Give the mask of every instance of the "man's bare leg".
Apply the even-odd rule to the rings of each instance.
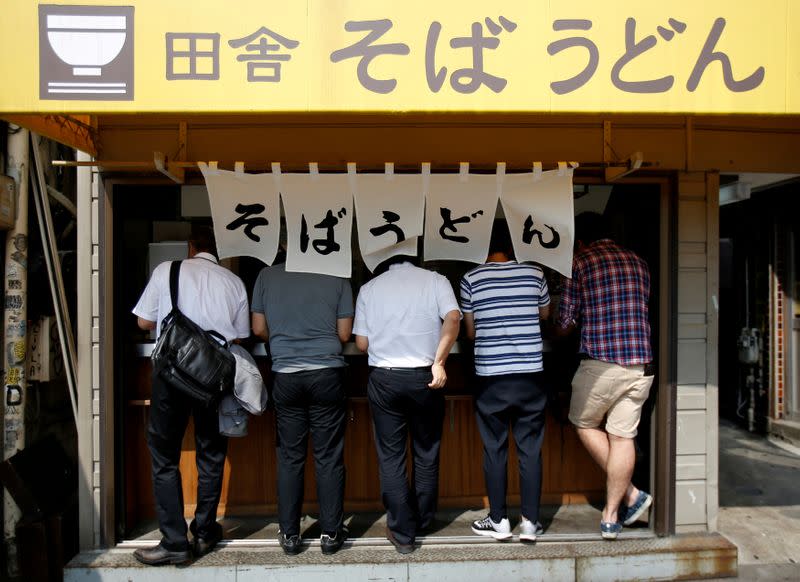
[[[610,482],[612,478],[609,474],[609,459],[612,439],[627,441],[630,447],[633,460],[631,463],[627,478],[627,484],[620,498],[616,503],[615,512],[622,500],[629,506],[633,505],[636,501],[640,491],[630,483],[635,459],[635,450],[632,439],[625,439],[607,434],[604,430],[597,428],[576,428],[579,438],[596,463],[603,469],[607,476],[607,505],[610,498]],[[604,514],[603,521],[608,521]],[[616,482],[615,487],[620,486]]]
[[[635,449],[632,439],[608,434],[609,451],[606,469],[607,479],[607,499],[603,514],[602,521],[611,522],[616,522],[618,518],[617,514],[619,506],[627,492],[632,487],[631,480],[635,462]]]

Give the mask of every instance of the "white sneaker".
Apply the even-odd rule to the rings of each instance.
[[[494,522],[489,515],[483,519],[477,520],[472,523],[472,530],[475,534],[485,536],[491,537],[497,540],[506,540],[512,537],[509,519],[503,517],[500,522]]]
[[[521,516],[519,540],[527,542],[535,542],[538,535],[544,532],[542,525],[538,522],[533,522]]]

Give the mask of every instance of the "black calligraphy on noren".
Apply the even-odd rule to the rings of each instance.
[[[327,255],[341,250],[340,244],[335,241],[334,232],[334,227],[339,223],[339,219],[344,217],[347,213],[346,208],[342,208],[335,214],[329,209],[322,221],[313,227],[317,229],[322,229],[326,231],[325,238],[317,239],[311,241],[308,232],[308,226],[305,214],[301,214],[301,222],[300,245],[301,252],[306,253],[310,242],[313,249],[318,253],[322,255]]]
[[[385,210],[381,212],[386,224],[379,226],[370,228],[369,231],[373,236],[377,237],[391,232],[395,234],[396,238],[395,244],[397,244],[404,241],[406,237],[402,229],[395,223],[400,220],[400,216],[394,212]]]
[[[255,233],[254,229],[260,226],[269,226],[269,221],[264,216],[255,216],[263,213],[266,209],[265,205],[256,203],[247,205],[239,203],[235,206],[235,211],[241,215],[231,222],[226,227],[227,230],[234,231],[244,226],[244,234],[254,242],[260,242],[260,236]]]
[[[534,228],[534,222],[532,216],[529,214],[524,223],[522,237],[524,243],[530,245],[533,241],[534,237],[536,237],[540,246],[546,249],[553,249],[558,247],[560,243],[560,235],[556,229],[549,225],[545,224],[543,226],[550,231],[550,240],[546,241],[544,239],[543,232]]]
[[[452,210],[444,207],[440,207],[440,213],[443,221],[438,233],[443,239],[458,243],[469,243],[469,238],[462,235],[452,235],[447,232],[458,233],[457,225],[471,222],[472,219],[484,214],[484,210],[478,210],[474,213],[456,218],[452,218]]]

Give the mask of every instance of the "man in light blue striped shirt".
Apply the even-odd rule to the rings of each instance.
[[[537,266],[517,263],[513,258],[513,248],[506,221],[496,221],[486,263],[466,273],[461,282],[461,304],[467,335],[475,340],[474,355],[478,387],[475,398],[478,425],[484,445],[484,471],[490,508],[488,517],[472,522],[473,533],[501,540],[511,539],[512,535],[506,504],[508,444],[508,428],[512,428],[519,459],[521,508],[520,541],[533,542],[541,531],[539,516],[542,475],[541,448],[544,432],[547,391],[543,375],[542,339],[540,322],[550,315],[550,297],[542,269]]]

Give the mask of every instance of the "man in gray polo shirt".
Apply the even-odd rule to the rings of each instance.
[[[343,461],[346,399],[342,381],[343,367],[342,344],[350,338],[354,312],[351,286],[348,280],[321,274],[286,272],[285,263],[262,269],[256,281],[251,307],[253,332],[269,343],[274,379],[273,392],[277,422],[279,542],[287,555],[300,552],[300,518],[303,500],[304,472],[309,430],[312,438],[322,535],[320,541],[323,553],[332,554],[339,550],[347,535],[343,522],[343,503],[345,472]]]

